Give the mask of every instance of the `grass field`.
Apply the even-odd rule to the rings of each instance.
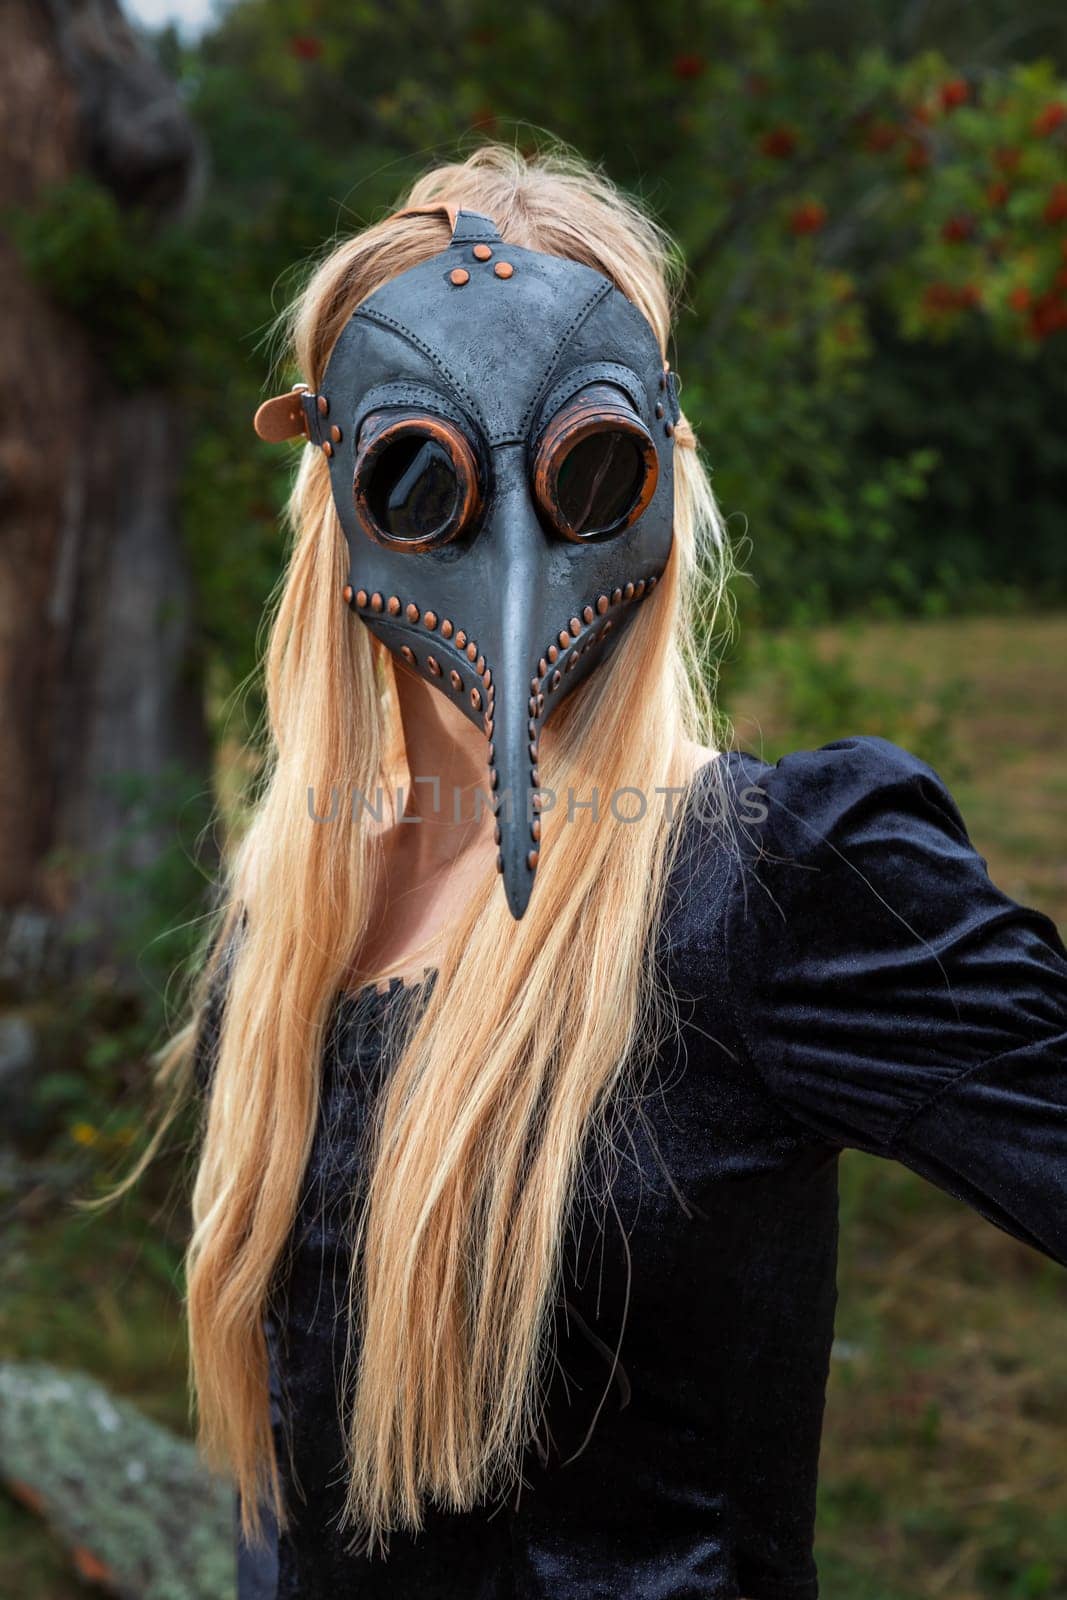
[[[824,1444],[818,1550],[825,1600],[1067,1600],[1067,1274],[897,1166],[850,1153],[843,1159],[841,1297]],[[875,625],[750,641],[724,669],[721,694],[741,745],[769,757],[853,733],[882,733],[931,760],[950,786],[997,883],[1067,925],[1066,616]],[[49,1359],[90,1371],[173,1427],[184,1428],[186,1411],[179,1297],[182,1212],[159,1190],[102,1219],[73,1219],[44,1178],[13,1203],[0,1270],[0,1357]],[[0,1594],[26,1600],[75,1600],[92,1592],[71,1576],[65,1558],[30,1515],[0,1495]]]

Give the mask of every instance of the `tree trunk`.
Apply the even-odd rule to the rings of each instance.
[[[116,873],[140,872],[173,843],[180,800],[168,801],[179,769],[206,785],[208,754],[199,677],[193,655],[191,590],[178,528],[177,491],[183,432],[176,402],[166,391],[120,392],[95,356],[85,329],[35,286],[10,239],[0,237],[0,699],[0,979],[18,994],[103,966],[129,978],[137,955],[124,947]],[[142,206],[163,217],[191,204],[199,174],[197,142],[176,92],[130,30],[114,0],[6,0],[0,71],[0,207],[31,207],[44,188],[86,170],[110,188],[122,206]]]

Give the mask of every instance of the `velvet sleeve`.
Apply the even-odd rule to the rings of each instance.
[[[952,796],[934,769],[896,744],[876,737],[854,737],[786,757],[758,773],[760,821],[747,824],[746,837],[757,846],[742,853],[726,912],[728,970],[737,1034],[753,1068],[780,1105],[810,1136],[899,1160],[1028,1244],[1067,1265],[1067,949],[1050,918],[1015,901],[992,882]]]

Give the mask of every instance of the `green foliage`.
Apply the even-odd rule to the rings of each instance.
[[[203,304],[203,254],[189,230],[176,225],[159,227],[145,211],[124,211],[109,190],[83,174],[43,190],[32,209],[9,210],[5,220],[29,270],[60,306],[83,323],[97,353],[118,385],[130,389],[150,384],[172,382],[180,369],[182,347],[194,332]]]
[[[708,448],[723,509],[751,541],[753,587],[740,594],[749,616],[799,623],[848,612],[934,614],[1026,598],[1052,604],[1067,592],[1060,522],[1067,279],[1067,90],[1057,63],[1025,54],[1063,42],[1048,25],[1016,29],[1000,0],[985,0],[958,17],[881,4],[847,9],[812,0],[665,0],[653,14],[634,0],[577,7],[551,0],[501,16],[483,0],[449,0],[445,13],[403,0],[387,10],[339,0],[237,0],[195,46],[165,34],[159,47],[206,139],[211,176],[196,220],[162,229],[118,212],[111,198],[84,179],[50,196],[14,230],[29,263],[65,306],[84,319],[121,382],[168,381],[183,387],[192,423],[184,506],[187,532],[202,595],[202,626],[219,702],[254,668],[256,625],[285,553],[277,522],[293,455],[254,440],[249,421],[259,399],[300,375],[272,370],[271,323],[325,243],[387,212],[416,172],[492,136],[534,149],[547,127],[646,201],[677,236],[689,266],[676,350],[686,410]]]

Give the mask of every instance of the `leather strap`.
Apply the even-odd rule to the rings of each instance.
[[[298,384],[288,393],[271,398],[259,406],[253,420],[255,430],[259,437],[270,443],[275,443],[304,435],[311,443],[320,444],[325,436],[318,406],[318,396],[310,391],[306,384]]]
[[[454,232],[459,214],[457,207],[443,203],[408,207],[392,214],[387,220],[392,220],[417,215],[443,215],[447,218],[450,230]]]

